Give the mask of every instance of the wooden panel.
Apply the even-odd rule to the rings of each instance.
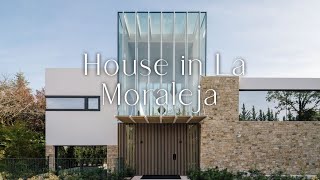
[[[173,123],[175,118],[175,116],[163,116],[162,119],[162,123]]]
[[[147,121],[146,121],[144,116],[132,116],[131,118],[137,123],[147,123]]]
[[[128,117],[130,116],[116,116],[117,119],[124,123],[135,123]]]
[[[176,123],[186,123],[189,119],[191,116],[178,116],[176,120]]]
[[[192,119],[187,123],[199,123],[207,117],[205,116],[193,116]]]
[[[149,116],[148,119],[149,123],[160,123],[160,117],[158,116]]]
[[[137,124],[124,124],[120,123],[118,126],[119,138],[119,156],[124,159],[125,165],[136,170],[136,175],[167,175],[171,174],[186,175],[188,169],[192,168],[199,167],[199,124]],[[172,159],[174,154],[176,154],[176,160]]]

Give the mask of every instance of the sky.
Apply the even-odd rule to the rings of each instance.
[[[38,89],[45,86],[45,68],[69,68],[76,67],[81,68],[83,64],[83,53],[88,53],[93,59],[96,52],[101,54],[103,59],[115,58],[117,54],[117,11],[206,11],[208,23],[207,42],[207,63],[208,75],[215,75],[214,54],[218,52],[221,54],[221,73],[231,73],[234,60],[239,57],[245,59],[247,67],[246,77],[305,77],[320,78],[320,20],[320,1],[316,0],[303,1],[297,0],[244,1],[192,0],[177,0],[173,2],[168,0],[154,1],[139,0],[131,1],[120,0],[114,1],[86,0],[72,1],[58,0],[52,1],[32,0],[28,1],[22,0],[2,1],[0,8],[0,75],[8,75],[12,77],[16,72],[24,72],[33,89]]]

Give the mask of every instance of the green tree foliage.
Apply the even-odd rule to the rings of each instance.
[[[278,114],[278,112],[275,112],[274,115],[274,119],[275,121],[279,121]]]
[[[266,116],[268,121],[272,121],[272,118],[270,108],[268,108],[267,111]]]
[[[295,121],[295,118],[293,114],[292,114],[290,110],[289,109],[287,116],[287,120],[290,121]]]
[[[262,110],[260,108],[259,113],[258,120],[261,121],[263,121],[264,116]]]
[[[278,121],[278,113],[276,112],[274,113],[272,109],[268,108],[266,113],[261,109],[260,108],[258,112],[256,112],[255,106],[252,106],[252,107],[251,111],[247,111],[245,105],[246,104],[243,104],[241,109],[241,113],[239,115],[239,119],[243,121],[245,120],[258,121]]]
[[[241,114],[239,115],[239,119],[245,121],[246,120],[250,120],[251,118],[250,111],[246,110],[245,104],[243,104]]]
[[[255,110],[255,109],[254,105],[252,108],[251,115],[253,121],[256,121],[257,119],[257,114]]]
[[[105,161],[107,153],[106,148],[105,146],[59,146],[58,149],[58,156],[57,163],[58,165],[61,169],[70,168],[70,166],[76,166],[79,164],[103,164]]]
[[[266,121],[267,120],[267,116],[263,111],[263,121]]]
[[[319,109],[320,103],[320,92],[318,91],[268,91],[266,98],[267,101],[277,103],[276,109],[278,109],[278,111],[285,110],[289,110],[288,114],[289,112],[293,116],[292,112],[291,111],[295,112],[297,115],[296,117],[290,117],[290,119],[289,118],[289,114],[287,115],[288,120],[295,120],[301,121],[312,120],[316,120],[317,109]]]
[[[105,146],[59,146],[58,149],[58,158],[67,158],[86,159],[102,159],[106,158],[106,155],[107,151]]]
[[[86,159],[90,158],[93,159],[101,159],[106,157],[106,152],[107,154],[106,147],[102,146],[87,146],[85,147],[75,147],[75,157],[79,159],[83,158]]]
[[[18,122],[11,126],[5,127],[4,126],[0,127],[0,159],[1,157],[12,158],[21,158],[25,157],[32,158],[44,157],[45,151],[44,140],[43,135],[37,132],[32,131],[31,129],[27,127],[26,123],[22,122]]]
[[[320,121],[320,109],[317,113],[316,111],[315,119],[316,121]]]

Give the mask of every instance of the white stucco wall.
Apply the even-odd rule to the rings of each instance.
[[[102,83],[107,83],[110,88],[117,85],[117,76],[111,77],[105,75],[102,71],[100,76],[96,76],[94,71],[89,71],[89,75],[85,77],[83,69],[73,69],[67,68],[63,69],[46,69],[45,80],[45,89],[46,95],[65,95],[100,96],[101,107],[100,111],[46,111],[46,145],[117,145],[117,119],[114,117],[117,113],[117,109],[116,102],[111,105],[106,101],[105,105],[102,105]]]

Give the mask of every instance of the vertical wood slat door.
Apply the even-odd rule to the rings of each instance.
[[[124,164],[136,171],[136,175],[185,175],[188,169],[199,167],[199,124],[121,124],[119,127],[119,155],[121,159],[124,159]]]

